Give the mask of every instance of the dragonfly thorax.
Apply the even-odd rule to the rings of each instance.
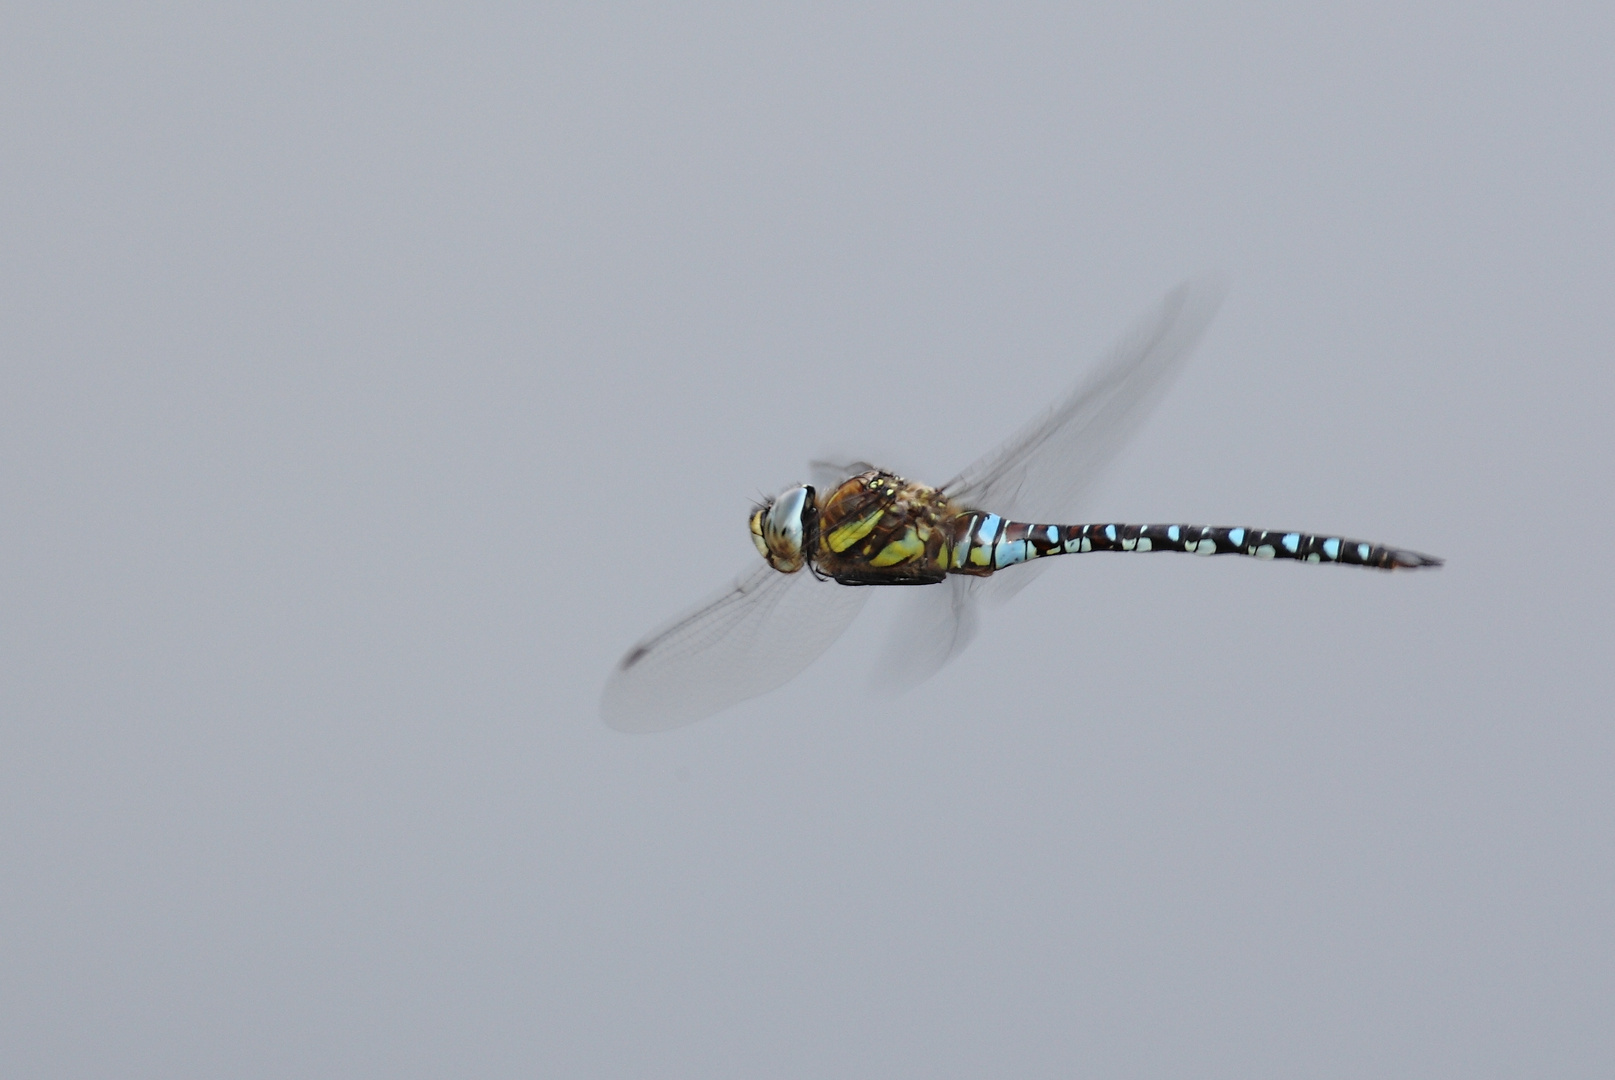
[[[755,545],[770,566],[783,573],[795,573],[806,564],[807,552],[817,541],[817,512],[813,486],[798,485],[788,489],[776,498],[753,511],[750,520],[750,530]]]

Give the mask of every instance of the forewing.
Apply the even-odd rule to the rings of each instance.
[[[822,496],[826,496],[835,490],[847,479],[876,467],[872,464],[862,461],[850,461],[818,459],[810,462],[809,469],[810,482]]]
[[[650,634],[625,655],[607,681],[600,710],[608,726],[628,732],[653,732],[682,726],[783,685],[826,650],[855,617],[867,597],[867,590],[814,579],[809,573],[781,574],[765,564],[743,577],[710,603]]]

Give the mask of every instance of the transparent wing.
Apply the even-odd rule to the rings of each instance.
[[[851,477],[876,467],[872,464],[860,460],[848,461],[819,459],[811,461],[809,467],[809,482],[822,494],[827,495]]]
[[[1186,283],[1173,290],[1156,309],[1138,323],[1065,398],[1017,432],[1005,444],[970,465],[944,487],[948,494],[965,504],[1019,520],[1065,522],[1079,511],[1081,496],[1119,452],[1167,390],[1221,302],[1221,289],[1210,283]]]
[[[735,585],[706,605],[647,636],[624,656],[607,682],[602,699],[602,717],[610,727],[629,732],[661,731],[685,725],[783,685],[824,652],[847,627],[867,599],[867,589],[816,580],[810,573],[781,574],[765,564],[740,578]]]
[[[899,611],[897,629],[889,635],[875,668],[873,688],[881,692],[900,692],[928,679],[966,648],[975,635],[979,624],[979,585],[991,580],[950,576],[940,584],[907,590]]]
[[[1018,520],[1053,523],[1079,522],[1084,494],[1142,424],[1176,377],[1219,306],[1223,291],[1215,282],[1201,281],[1181,284],[1144,318],[1059,402],[1018,431],[1003,445],[971,464],[942,488],[959,503]],[[949,579],[949,589],[916,589],[899,631],[890,641],[881,665],[881,680],[910,686],[929,677],[969,643],[977,623],[975,606],[983,596],[1002,601],[1029,583],[1046,566],[1034,564],[984,579]],[[911,632],[916,627],[938,628],[924,635]]]

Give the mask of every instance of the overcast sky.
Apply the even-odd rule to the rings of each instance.
[[[1615,735],[1610,537],[1615,526],[1615,19],[1608,5],[966,7],[817,4],[800,6],[12,5],[0,45],[0,1070],[6,1077],[1606,1077],[1615,1073]],[[871,459],[939,484],[1047,404],[1176,282],[1217,272],[1228,296],[1182,380],[1090,497],[1091,518],[1333,531],[1446,556],[1442,571],[1407,574],[1168,555],[1061,559],[988,621],[977,644],[935,679],[896,699],[860,690],[898,604],[878,594],[842,641],[787,688],[675,733],[629,737],[599,722],[600,686],[634,639],[755,564],[745,514],[827,452]]]

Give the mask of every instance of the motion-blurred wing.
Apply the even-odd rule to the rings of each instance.
[[[820,460],[811,461],[809,467],[809,481],[823,497],[836,490],[846,479],[875,468],[871,463],[860,461]]]
[[[910,590],[901,607],[897,628],[889,636],[875,668],[873,686],[877,691],[900,692],[928,679],[964,650],[975,636],[979,623],[979,586],[991,580],[950,575],[946,580],[938,584]]]
[[[685,725],[786,683],[828,648],[856,616],[869,590],[814,579],[810,573],[781,574],[765,564],[740,579],[734,586],[708,604],[649,635],[624,656],[605,685],[601,716],[610,727],[629,732],[661,731]]]
[[[976,461],[943,487],[957,501],[1017,520],[1060,523],[1076,520],[1082,495],[1125,445],[1169,387],[1214,314],[1222,291],[1211,283],[1187,283],[1174,290],[1145,318],[1060,402],[1025,426],[1001,447]]]
[[[1139,322],[1070,393],[996,449],[970,465],[942,488],[956,502],[1016,520],[1051,523],[1079,522],[1084,494],[1145,420],[1183,366],[1221,302],[1222,289],[1210,282],[1189,282],[1172,291],[1156,309]],[[880,666],[884,680],[909,686],[927,678],[970,643],[977,621],[975,605],[983,595],[1001,601],[1025,586],[1046,566],[1037,563],[984,579],[949,579],[949,588],[917,590],[898,632],[890,642]],[[914,633],[915,627],[937,628],[927,636]]]

